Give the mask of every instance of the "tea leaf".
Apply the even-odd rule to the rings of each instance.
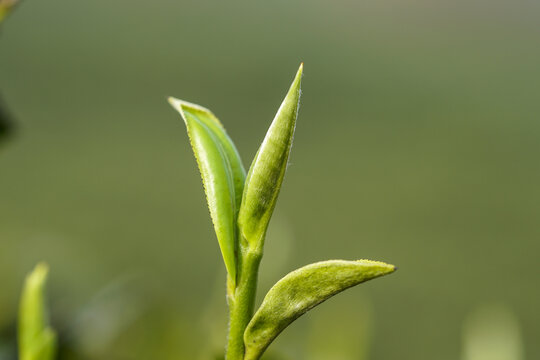
[[[232,141],[227,134],[224,128],[214,114],[207,109],[178,99],[169,98],[169,102],[182,116],[185,122],[190,140],[199,168],[202,178],[210,213],[227,270],[234,285],[236,278],[236,252],[237,247],[236,220],[241,201],[246,174],[239,155]]]
[[[294,80],[273,121],[252,163],[247,177],[238,220],[239,227],[242,235],[252,247],[262,247],[267,227],[273,212],[285,173],[293,138],[299,105],[301,82],[303,71],[303,64],[301,64]]]
[[[309,310],[336,294],[353,286],[374,278],[391,273],[396,270],[394,266],[381,262],[366,260],[351,261],[337,260],[331,260],[316,263],[303,267],[288,274],[274,285],[266,295],[261,305],[249,323],[244,334],[244,340],[246,351],[245,360],[257,360],[276,337],[291,323]]]
[[[48,271],[48,267],[44,264],[38,264],[32,272],[26,278],[20,302],[18,330],[19,356],[21,360],[52,360],[56,351],[56,334],[47,324],[47,319],[44,296],[44,289]]]

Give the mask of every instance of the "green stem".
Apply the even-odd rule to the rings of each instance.
[[[229,327],[228,342],[226,354],[226,360],[244,360],[244,331],[253,315],[256,293],[258,273],[259,266],[262,256],[262,251],[250,249],[246,246],[242,246],[241,253],[239,276],[236,289],[228,288],[228,296],[230,316],[229,321]]]

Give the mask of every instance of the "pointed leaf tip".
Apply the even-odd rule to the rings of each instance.
[[[261,305],[249,323],[244,334],[244,339],[246,350],[245,360],[257,360],[276,337],[291,323],[309,310],[336,294],[349,288],[371,279],[395,272],[395,266],[381,262],[366,260],[351,261],[337,260],[329,260],[308,265],[290,273],[276,283],[266,295]]]
[[[252,163],[247,177],[238,220],[238,224],[242,235],[252,247],[262,247],[262,242],[276,203],[285,173],[292,143],[299,106],[301,83],[303,71],[303,64],[301,64],[291,85]]]
[[[191,144],[201,175],[210,213],[227,271],[234,286],[236,280],[237,266],[236,256],[237,240],[236,222],[245,180],[245,170],[234,144],[217,118],[211,111],[198,105],[171,97],[167,100],[181,115],[186,125]]]
[[[19,306],[18,332],[19,354],[20,360],[52,360],[56,351],[56,333],[47,324],[47,310],[45,306],[45,288],[48,272],[48,266],[44,263],[40,263],[34,269],[26,278]]]

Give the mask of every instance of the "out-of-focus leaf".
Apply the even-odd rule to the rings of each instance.
[[[64,325],[64,333],[60,334],[62,338],[62,345],[76,349],[78,353],[84,354],[84,358],[92,358],[96,359],[105,358],[106,350],[137,321],[143,314],[148,306],[146,297],[140,292],[141,284],[136,283],[138,279],[133,275],[128,275],[115,279],[97,293],[81,308],[71,318],[69,323]],[[60,357],[64,356],[61,352]]]
[[[245,179],[245,171],[238,153],[232,141],[219,121],[208,109],[177,99],[169,98],[169,102],[182,116],[185,122],[190,140],[200,171],[212,220],[227,270],[233,285],[236,280],[237,216],[240,205]]]
[[[3,104],[0,98],[0,143],[8,135],[11,129],[11,123]],[[14,9],[19,0],[0,0],[0,23],[2,23],[10,12]]]
[[[293,138],[299,105],[301,82],[303,71],[303,64],[301,64],[293,82],[274,119],[251,165],[246,181],[238,221],[241,234],[248,242],[251,247],[260,248],[277,200],[286,169]]]
[[[346,289],[371,279],[391,273],[396,270],[394,266],[382,262],[366,260],[351,261],[337,260],[330,260],[316,263],[303,267],[290,273],[275,284],[265,297],[262,304],[253,317],[247,327],[244,336],[246,352],[245,360],[255,360],[259,358],[274,339],[291,323],[309,310],[336,294]]]
[[[4,20],[7,15],[12,11],[15,6],[19,1],[20,0],[0,0],[0,23]]]
[[[485,304],[468,315],[464,325],[463,338],[463,360],[523,360],[525,357],[523,342],[519,320],[511,308],[498,304]]]
[[[56,351],[56,333],[47,325],[47,312],[45,306],[45,285],[48,272],[48,267],[42,263],[37,265],[33,271],[26,278],[20,302],[18,329],[19,355],[21,360],[49,360],[53,359]]]
[[[6,112],[5,106],[0,98],[0,143],[8,136],[12,129],[12,124],[7,111]]]

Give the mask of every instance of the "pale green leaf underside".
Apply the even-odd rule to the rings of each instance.
[[[303,64],[301,64],[291,86],[276,115],[251,165],[247,178],[239,214],[238,223],[241,233],[252,246],[260,246],[274,209],[286,169],[293,138],[299,105],[301,82],[303,71]]]
[[[338,293],[351,287],[366,281],[395,271],[395,267],[385,263],[367,260],[350,261],[338,260],[331,260],[311,264],[289,273],[272,287],[265,297],[262,304],[249,323],[244,335],[244,339],[246,351],[245,360],[255,360],[259,358],[270,344],[289,324],[312,308]]]
[[[47,320],[44,295],[48,269],[45,264],[38,264],[34,270],[26,278],[20,302],[18,325],[19,359],[24,360],[49,360],[53,359],[56,349],[56,334],[47,324]]]
[[[232,141],[219,121],[210,111],[202,107],[177,99],[169,98],[169,102],[182,116],[185,122],[193,151],[197,160],[203,183],[210,213],[216,234],[228,273],[234,285],[236,278],[236,252],[237,247],[236,220],[241,201],[245,179],[245,171],[238,153]]]

